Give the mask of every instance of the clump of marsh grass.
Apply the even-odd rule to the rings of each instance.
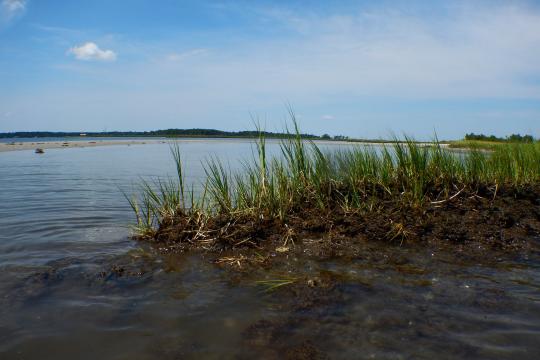
[[[540,143],[500,145],[488,152],[475,147],[465,153],[458,153],[444,147],[435,139],[432,144],[419,144],[411,138],[396,139],[391,146],[375,147],[367,145],[340,149],[332,152],[321,149],[315,142],[302,139],[294,113],[290,112],[293,128],[280,143],[281,155],[268,159],[264,134],[259,126],[252,160],[245,163],[242,171],[233,173],[216,158],[212,158],[205,164],[206,178],[200,192],[186,187],[180,148],[175,144],[171,148],[177,171],[177,178],[142,182],[139,197],[128,198],[137,218],[136,232],[144,237],[164,237],[179,242],[198,243],[210,246],[219,239],[227,238],[233,246],[248,242],[252,234],[239,231],[235,224],[250,222],[255,230],[257,224],[264,221],[277,221],[283,223],[285,231],[292,231],[286,225],[289,217],[307,210],[330,211],[338,209],[346,213],[373,210],[373,204],[384,200],[395,200],[406,206],[420,206],[431,203],[442,203],[460,194],[463,190],[474,191],[482,187],[497,189],[502,186],[517,189],[540,182]],[[389,234],[390,238],[402,240],[409,234],[397,224]]]

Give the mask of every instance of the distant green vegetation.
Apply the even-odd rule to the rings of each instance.
[[[259,136],[258,131],[224,131],[212,129],[168,129],[161,130],[138,132],[134,131],[120,132],[122,131],[102,132],[88,132],[84,133],[76,132],[20,132],[0,133],[0,138],[13,138],[68,137],[80,137],[84,136],[91,137],[195,137],[238,138],[255,138]],[[267,138],[284,138],[291,135],[285,133],[263,132]],[[308,134],[300,134],[303,139],[319,139],[319,136]]]
[[[137,216],[139,234],[152,237],[157,228],[181,224],[194,236],[211,233],[211,221],[214,217],[265,219],[273,219],[284,222],[292,215],[311,209],[327,211],[338,208],[346,213],[361,210],[370,211],[374,204],[389,199],[413,206],[418,206],[431,201],[442,201],[464,190],[473,191],[481,187],[492,187],[496,189],[500,186],[517,188],[540,182],[540,143],[503,143],[490,152],[473,149],[465,154],[446,149],[436,142],[430,146],[421,145],[408,138],[385,147],[355,146],[330,152],[323,151],[313,142],[303,140],[293,115],[294,133],[281,141],[281,157],[267,158],[265,132],[259,132],[254,160],[247,164],[242,172],[233,173],[217,160],[209,160],[205,166],[207,177],[202,186],[203,190],[198,193],[186,185],[181,153],[178,145],[172,148],[177,171],[177,178],[143,183],[141,194],[129,199]]]
[[[75,137],[79,138],[90,137],[164,137],[173,138],[177,137],[208,138],[246,138],[255,139],[262,135],[256,131],[224,131],[213,129],[166,129],[164,130],[146,131],[142,132],[132,131],[86,132],[88,133],[70,132],[18,132],[0,133],[0,138],[28,138],[61,137]],[[465,135],[464,140],[451,141],[443,142],[454,148],[470,148],[474,147],[489,150],[502,143],[531,143],[537,141],[530,135],[525,135],[513,134],[504,138],[500,138],[493,135],[487,136],[488,135],[470,133]],[[399,139],[365,139],[353,138],[342,135],[334,135],[324,134],[320,136],[316,135],[303,133],[299,135],[302,139],[315,140],[338,141],[365,143],[370,143],[391,144],[399,141]],[[284,139],[292,136],[285,132],[265,132],[261,133],[265,138],[272,139]],[[425,141],[416,141],[420,144],[425,144],[430,143]]]
[[[483,134],[479,134],[469,133],[471,134],[466,134],[464,140],[480,141],[499,142],[507,142],[528,143],[532,143],[536,139],[531,135],[527,135],[513,134],[504,138],[497,137],[493,135],[488,136]]]
[[[513,134],[504,138],[497,137],[493,135],[487,136],[488,135],[470,133],[466,135],[463,140],[449,142],[449,147],[454,148],[474,149],[493,150],[505,144],[530,144],[538,142],[532,135],[527,135]]]
[[[506,142],[480,141],[482,140],[460,140],[458,141],[452,141],[448,143],[449,148],[471,150],[469,149],[482,150],[488,150],[490,151],[507,144]]]

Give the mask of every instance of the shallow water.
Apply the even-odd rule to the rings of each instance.
[[[536,359],[540,357],[540,258],[538,252],[490,257],[480,262],[438,251],[401,248],[367,247],[365,256],[352,262],[333,261],[315,262],[304,259],[291,259],[291,264],[265,273],[261,271],[239,276],[219,268],[200,255],[163,256],[130,239],[128,226],[134,218],[121,190],[131,192],[140,178],[173,175],[175,170],[166,144],[141,145],[49,150],[41,156],[27,150],[0,154],[0,359],[77,359],[279,358],[313,354],[312,348],[332,358],[431,358]],[[239,160],[249,158],[252,150],[250,141],[209,141],[181,143],[189,182],[196,183],[204,176],[200,161],[216,155],[240,169]],[[335,285],[314,295],[306,305],[286,288],[266,294],[255,281],[283,277],[301,279],[322,277],[336,279]],[[270,153],[278,150],[275,142],[270,142]]]

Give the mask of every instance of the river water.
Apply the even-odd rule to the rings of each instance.
[[[175,170],[167,143],[48,150],[42,156],[30,151],[14,151],[0,154],[0,359],[230,359],[306,357],[397,359],[424,358],[539,359],[540,350],[540,255],[534,251],[524,254],[486,256],[485,261],[470,261],[447,253],[405,248],[366,248],[366,256],[351,262],[335,260],[314,263],[300,258],[294,269],[283,268],[273,275],[263,271],[237,277],[206,260],[204,255],[160,255],[129,237],[133,216],[122,192],[132,192],[140,179],[173,175]],[[236,169],[253,153],[250,141],[228,140],[181,141],[188,182],[197,184],[205,175],[200,161],[216,155]],[[295,297],[285,290],[265,294],[256,281],[287,275],[296,276],[298,271],[307,276],[340,278],[328,293],[321,293],[309,307],[297,306]],[[277,143],[270,142],[270,153],[278,151]]]

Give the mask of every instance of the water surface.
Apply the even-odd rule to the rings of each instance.
[[[366,248],[366,256],[351,262],[338,261],[314,262],[298,258],[294,268],[275,269],[275,273],[256,272],[245,276],[234,276],[211,263],[202,255],[163,256],[128,238],[133,216],[122,192],[130,192],[140,179],[172,175],[175,171],[167,144],[62,149],[51,149],[41,156],[27,150],[0,154],[0,359],[83,359],[274,358],[293,357],[314,349],[332,358],[431,358],[538,359],[540,354],[540,258],[537,253],[487,256],[485,261],[471,262],[451,254],[416,249],[377,247]],[[181,146],[189,182],[198,183],[205,176],[200,161],[216,155],[237,170],[252,153],[252,143],[247,140],[184,141]],[[336,277],[338,284],[307,307],[299,307],[295,298],[285,290],[265,295],[255,281],[284,275],[304,277]],[[277,143],[270,140],[270,153],[278,153]]]

